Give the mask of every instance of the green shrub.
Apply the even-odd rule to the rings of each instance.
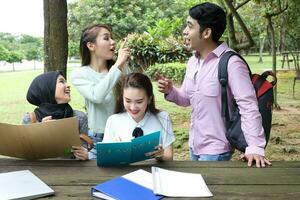
[[[177,63],[170,63],[160,64],[158,63],[154,65],[152,65],[147,69],[146,74],[152,78],[153,79],[155,78],[155,74],[157,73],[167,78],[171,79],[177,83],[181,83],[183,80],[185,73],[186,64],[185,63],[181,63],[175,62]]]
[[[131,58],[130,67],[139,67],[145,70],[151,65],[157,63],[180,62],[186,62],[190,54],[185,48],[181,39],[177,39],[172,36],[164,39],[160,39],[152,37],[149,33],[138,34],[134,33],[135,34],[130,34],[127,38],[128,40],[127,45],[131,50]]]
[[[131,34],[126,38],[128,39],[127,44],[126,46],[130,48],[131,50],[131,59],[130,66],[133,67],[140,67],[144,69],[153,64],[158,60],[158,58],[156,50],[156,45],[153,39],[150,35],[146,33],[141,34],[133,33],[135,34]]]
[[[174,16],[172,19],[165,18],[161,19],[159,19],[156,21],[154,26],[150,27],[148,27],[147,31],[153,38],[158,39],[162,39],[167,38],[173,35],[181,35],[182,33],[182,24],[184,24],[183,18]]]
[[[180,62],[186,62],[188,58],[189,56],[190,58],[190,52],[186,50],[185,45],[184,47],[183,42],[181,39],[177,39],[171,36],[163,40],[160,40],[156,43],[158,43],[157,48],[157,52],[158,58],[157,62],[160,63]]]

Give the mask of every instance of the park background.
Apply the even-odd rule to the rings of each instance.
[[[29,85],[35,76],[44,72],[58,69],[64,71],[69,75],[71,71],[80,66],[79,49],[79,42],[81,30],[86,26],[97,23],[108,24],[112,26],[114,39],[118,42],[124,37],[128,37],[128,45],[132,50],[132,55],[128,66],[133,70],[146,72],[151,77],[156,71],[176,81],[177,86],[180,86],[185,70],[185,64],[191,54],[185,47],[182,36],[182,32],[188,12],[189,7],[205,1],[189,0],[166,0],[162,1],[154,0],[150,2],[145,0],[77,0],[70,1],[62,0],[43,0],[44,23],[44,36],[40,37],[24,34],[17,35],[0,31],[0,122],[7,123],[20,124],[23,114],[35,108],[26,101],[26,95]],[[299,66],[300,22],[298,11],[300,7],[296,0],[267,0],[263,1],[253,0],[233,1],[229,0],[211,1],[223,7],[227,12],[228,27],[221,40],[228,42],[230,47],[241,53],[246,59],[253,73],[260,73],[266,70],[272,70],[277,73],[278,79],[274,109],[271,136],[265,153],[270,160],[300,160],[300,83],[296,84],[294,97],[292,90],[296,70]],[[188,160],[188,135],[191,109],[179,107],[164,100],[163,95],[157,91],[156,83],[153,79],[157,106],[169,112],[173,121],[174,131],[176,135],[175,148],[175,160]],[[83,110],[84,100],[72,86],[72,98],[71,105],[74,109]],[[290,56],[285,64],[283,61],[284,52]],[[238,154],[235,154],[234,159],[238,159]]]

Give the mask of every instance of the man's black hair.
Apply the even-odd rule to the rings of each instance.
[[[226,28],[226,15],[223,9],[217,5],[212,3],[207,2],[195,6],[189,9],[189,15],[199,23],[200,27],[200,32],[204,31],[207,28],[211,28],[212,32],[212,40],[217,43],[224,32]]]

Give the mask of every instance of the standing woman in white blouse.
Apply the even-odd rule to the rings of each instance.
[[[160,131],[161,135],[160,145],[152,152],[147,153],[149,156],[154,157],[158,160],[173,160],[173,148],[172,143],[174,142],[175,138],[172,128],[171,120],[168,113],[164,111],[161,111],[155,108],[155,103],[152,84],[150,79],[146,75],[139,73],[132,73],[125,76],[122,83],[120,100],[118,99],[116,107],[116,114],[109,117],[106,124],[103,142],[131,141],[133,138],[159,131]]]
[[[115,42],[112,38],[111,30],[109,26],[100,24],[96,24],[86,28],[82,32],[80,43],[80,51],[82,62],[82,67],[76,70],[71,73],[71,82],[84,98],[88,116],[89,136],[93,139],[94,144],[102,141],[105,126],[107,118],[113,113],[115,105],[115,95],[113,92],[114,88],[122,74],[126,62],[130,54],[130,50],[127,48],[123,48],[124,44],[123,44],[118,53],[118,57],[115,63],[113,65],[113,58],[115,54]],[[96,154],[95,149],[89,154],[89,159],[94,159]]]

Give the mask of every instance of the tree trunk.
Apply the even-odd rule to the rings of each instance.
[[[245,49],[247,49],[253,46],[254,46],[254,42],[250,33],[244,22],[241,17],[238,13],[236,8],[233,5],[233,1],[231,0],[225,0],[225,2],[230,11],[237,21],[246,37],[248,41],[241,43],[233,44],[235,50],[238,51]]]
[[[266,18],[267,22],[268,29],[270,34],[271,43],[272,57],[272,70],[275,76],[276,76],[276,52],[275,33],[274,28],[272,22],[272,17],[277,16],[284,12],[286,9],[287,11],[288,5],[284,0],[283,5],[285,5],[285,8],[282,8],[282,2],[280,1],[276,1],[278,4],[277,9],[273,9],[275,10],[271,13],[265,13],[264,17]],[[274,107],[278,109],[280,109],[280,107],[277,101],[277,84],[274,88]],[[274,7],[272,4],[271,7]]]
[[[68,54],[68,43],[67,20],[67,4],[66,0],[44,0],[44,52],[45,50],[44,59],[44,72],[51,71],[60,70],[66,75],[67,62]]]
[[[276,76],[276,55],[275,36],[275,32],[272,23],[271,16],[268,15],[266,16],[268,28],[270,32],[271,45],[272,59],[272,70],[275,76]],[[277,84],[274,88],[274,107],[278,109],[280,109],[280,107],[277,101]]]
[[[258,63],[263,63],[263,58],[262,54],[263,54],[264,45],[266,37],[262,37],[264,38],[259,38],[260,45],[259,54],[259,59]]]
[[[287,18],[286,14],[283,14],[282,21],[281,20],[280,35],[280,52],[281,52],[285,51],[286,37],[286,23],[287,19],[285,18]]]
[[[226,19],[227,17],[227,27],[228,33],[229,45],[232,49],[237,50],[236,47],[237,42],[235,34],[234,22],[232,14],[227,14]]]
[[[268,53],[270,57],[271,55],[272,52],[271,51],[271,37],[270,30],[268,29],[270,29],[268,25],[267,23],[267,36],[269,48],[268,46]]]

